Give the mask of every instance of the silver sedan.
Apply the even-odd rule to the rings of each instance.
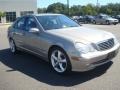
[[[50,64],[53,70],[60,74],[64,74],[69,72],[72,71],[82,71],[80,72],[87,71],[93,69],[98,66],[102,65],[108,62],[116,56],[118,52],[120,44],[114,35],[110,33],[105,31],[92,29],[83,27],[64,15],[60,14],[41,14],[39,15],[30,15],[24,16],[15,21],[15,22],[10,28],[9,26],[8,34],[8,38],[10,45],[11,52],[15,54],[19,51],[26,51],[33,54],[43,58],[43,60],[50,62]]]

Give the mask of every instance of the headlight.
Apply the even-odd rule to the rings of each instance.
[[[87,45],[80,43],[76,43],[75,46],[78,51],[83,54],[85,54],[89,52],[93,52],[95,50],[91,45]]]

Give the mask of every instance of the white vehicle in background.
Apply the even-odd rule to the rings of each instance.
[[[99,14],[101,15],[98,15],[94,18],[93,23],[95,24],[99,23],[100,24],[108,24],[106,25],[114,24],[115,25],[119,23],[118,19],[116,19],[104,14]]]

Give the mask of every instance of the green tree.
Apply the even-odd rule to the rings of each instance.
[[[46,10],[48,9],[44,8],[39,8],[37,9],[38,13],[46,13]]]
[[[70,10],[70,16],[81,15],[83,15],[82,9],[80,5],[75,5],[71,7]]]
[[[92,4],[84,5],[86,6],[76,5],[72,6],[69,11],[70,11],[70,16],[83,15],[95,15],[101,13],[112,15],[116,15],[120,14],[120,3],[114,3],[116,4],[110,3],[107,5],[103,5],[99,7],[96,6]],[[38,8],[38,13],[46,13],[44,12],[53,13],[59,13],[68,15],[68,9],[66,4],[64,4],[57,2],[59,3],[55,3],[50,5],[46,8]]]
[[[109,13],[115,15],[120,14],[120,3],[116,3],[116,4],[109,3],[107,6],[107,7],[109,10],[107,11],[112,13]]]
[[[112,4],[114,3],[109,3],[108,5],[104,5],[100,7],[99,13],[103,13],[111,15],[116,15],[120,14],[120,3]]]
[[[50,5],[49,5],[46,11],[46,12],[51,13],[58,13],[67,14],[67,5],[60,3],[55,3]]]
[[[1,17],[5,17],[5,13],[0,11],[0,23],[1,21]]]
[[[0,17],[5,17],[5,12],[1,12],[0,10]]]
[[[0,10],[0,19],[2,16],[2,12]]]
[[[96,15],[97,13],[96,7],[94,5],[90,4],[89,4],[85,6],[75,5],[70,8],[70,14],[71,16],[76,15]]]
[[[94,5],[90,4],[87,5],[82,7],[82,11],[83,10],[82,12],[85,14],[83,15],[96,15],[97,13],[96,7]]]

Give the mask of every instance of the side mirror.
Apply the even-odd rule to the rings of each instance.
[[[29,31],[29,32],[34,33],[38,33],[39,31],[39,29],[37,28],[31,28]]]

